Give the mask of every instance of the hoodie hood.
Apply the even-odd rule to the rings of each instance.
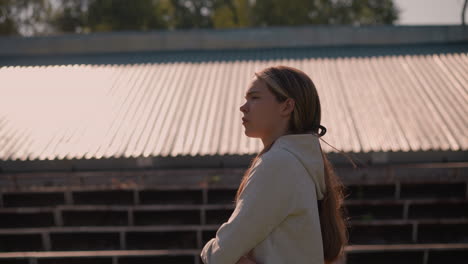
[[[293,154],[297,158],[307,171],[309,177],[314,181],[318,200],[323,199],[326,189],[324,174],[324,167],[320,144],[318,136],[311,134],[289,134],[287,135],[283,135],[276,139],[272,147],[273,148],[281,148]]]

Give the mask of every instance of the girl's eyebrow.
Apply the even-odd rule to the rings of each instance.
[[[258,91],[251,91],[247,93],[246,96],[246,97],[254,93],[261,93]]]

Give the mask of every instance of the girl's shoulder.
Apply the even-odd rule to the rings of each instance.
[[[302,165],[298,159],[290,152],[285,149],[281,148],[273,148],[261,155],[252,168],[264,172],[276,174],[282,174],[286,173],[291,174],[298,171],[298,169],[302,168]]]

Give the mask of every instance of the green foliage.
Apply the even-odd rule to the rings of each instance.
[[[255,15],[254,26],[287,25],[291,26],[313,24],[346,24],[363,25],[392,24],[397,20],[399,11],[394,5],[392,0],[337,0],[333,1],[327,0],[318,0],[314,1],[306,0],[257,0],[253,8]]]
[[[153,29],[160,29],[167,28],[159,9],[158,3],[163,1],[155,1],[141,0],[137,1],[117,0],[90,0],[86,2],[79,0],[63,0],[60,7],[55,13],[50,22],[58,32],[71,32],[78,33],[127,30],[142,31]]]
[[[276,26],[285,25],[290,26],[310,24],[312,22],[310,13],[316,9],[315,1],[305,0],[290,0],[286,1],[282,0],[257,0],[255,5],[252,8],[255,15],[253,22],[255,26]]]
[[[51,13],[51,3],[47,0],[37,0],[33,1],[27,0],[0,0],[0,35],[39,35],[43,32],[47,31],[46,27],[48,18]]]
[[[400,12],[391,0],[355,0],[350,2],[348,1],[342,1],[338,2],[336,9],[336,22],[339,24],[372,25],[385,24],[391,24],[398,19],[398,13]]]
[[[215,4],[211,18],[212,19],[214,28],[240,28],[252,26],[252,18],[253,20],[252,12],[254,11],[249,3],[249,0],[229,0],[225,1],[219,1]]]
[[[200,28],[212,28],[213,24],[210,16],[214,2],[213,0],[171,0],[170,2],[172,5],[172,13],[170,14],[172,19],[171,24],[173,26],[169,28],[181,29]]]
[[[86,18],[87,14],[86,10],[87,6],[83,4],[81,0],[61,0],[60,5],[58,9],[54,11],[49,19],[49,25],[53,28],[55,32],[85,33],[89,32],[91,30],[87,26],[87,22]]]
[[[0,0],[0,34],[7,35],[22,34],[21,29],[28,25],[31,29],[36,25],[44,24],[53,33],[80,33],[123,30],[140,31],[159,29],[221,28],[234,28],[272,26],[289,26],[323,24],[340,24],[363,25],[392,24],[397,20],[399,12],[392,0],[138,0],[132,1],[122,0]],[[26,13],[31,13],[27,19],[20,18]],[[32,30],[32,34],[41,34],[40,30]],[[51,5],[52,1],[59,5]]]
[[[223,5],[215,10],[214,14],[212,16],[213,21],[215,29],[216,28],[232,28],[239,27],[235,18],[236,14],[235,15],[235,10],[226,5]]]
[[[140,30],[156,29],[165,27],[161,17],[156,15],[158,7],[156,1],[148,1],[108,0],[95,0],[90,3],[87,15],[87,25],[93,32],[104,31]]]

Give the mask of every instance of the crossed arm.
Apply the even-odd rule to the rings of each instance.
[[[267,237],[272,230],[276,227],[292,212],[295,195],[295,182],[291,177],[290,162],[285,163],[285,156],[270,156],[260,162],[253,168],[243,191],[240,196],[233,213],[227,222],[223,223],[216,233],[216,237],[207,242],[201,253],[201,258],[205,264],[256,264],[247,253]]]
[[[239,259],[240,260],[235,263],[237,264],[256,264],[256,262],[244,256],[243,256]]]

